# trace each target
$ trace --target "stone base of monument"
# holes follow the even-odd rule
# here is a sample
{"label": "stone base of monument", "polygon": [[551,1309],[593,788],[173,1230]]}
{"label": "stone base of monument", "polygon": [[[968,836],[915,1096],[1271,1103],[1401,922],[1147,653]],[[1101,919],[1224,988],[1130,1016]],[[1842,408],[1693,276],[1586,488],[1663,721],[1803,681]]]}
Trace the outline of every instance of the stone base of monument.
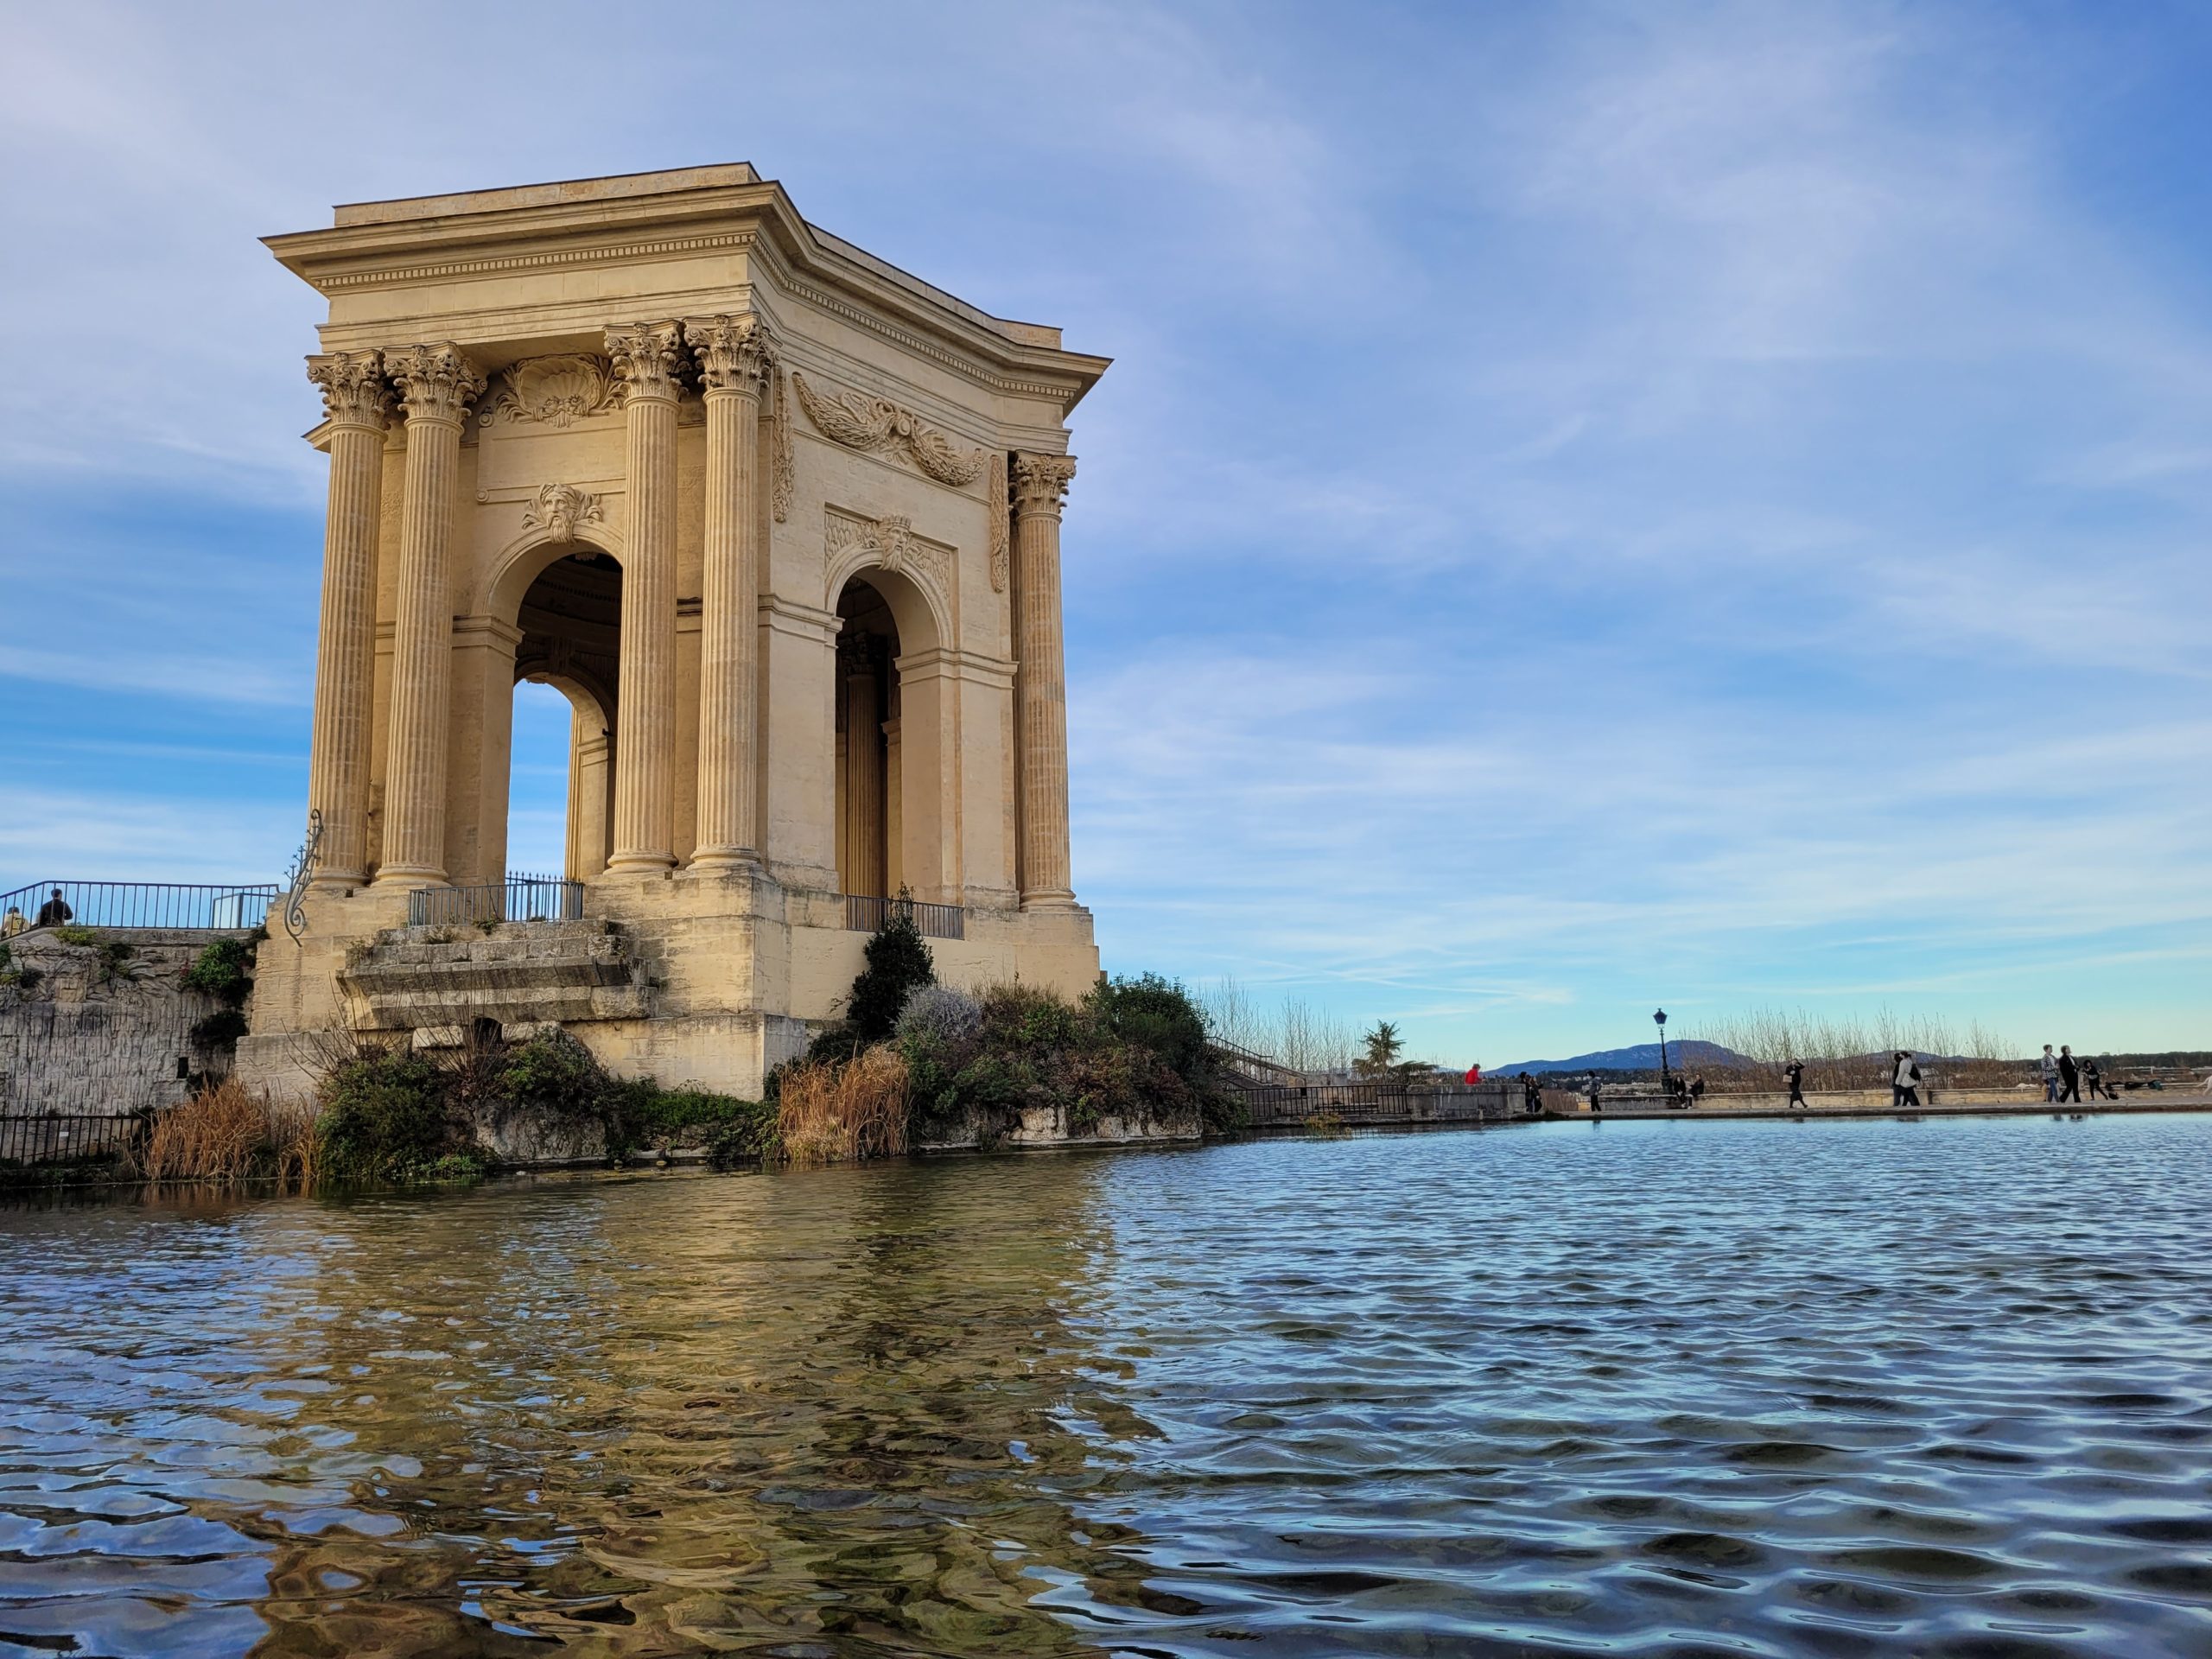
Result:
{"label": "stone base of monument", "polygon": [[[281,933],[262,947],[247,1037],[238,1046],[238,1072],[247,1084],[292,1098],[312,1093],[318,1072],[362,1039],[435,1048],[459,1043],[489,1021],[511,1040],[551,1024],[572,1033],[614,1075],[758,1099],[768,1071],[804,1052],[813,1032],[841,1014],[870,934],[849,925],[855,909],[836,892],[790,888],[754,871],[704,879],[684,874],[607,874],[585,885],[582,918],[425,927],[407,925],[405,898],[373,887],[310,895],[306,931],[297,943]],[[1015,980],[1079,998],[1096,982],[1098,966],[1089,912],[1073,906],[1043,912],[973,906],[958,912],[960,937],[928,940],[939,982],[973,991]],[[1081,1131],[1026,1120],[1007,1137],[1012,1144],[1180,1138],[1176,1126],[1099,1124]]]}

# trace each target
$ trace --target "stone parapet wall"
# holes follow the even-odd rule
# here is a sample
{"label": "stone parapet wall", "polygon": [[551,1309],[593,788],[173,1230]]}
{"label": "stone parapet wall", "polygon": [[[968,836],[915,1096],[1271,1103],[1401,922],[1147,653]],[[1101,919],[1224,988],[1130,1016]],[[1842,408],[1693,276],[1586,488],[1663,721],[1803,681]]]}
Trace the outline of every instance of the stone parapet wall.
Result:
{"label": "stone parapet wall", "polygon": [[[47,931],[10,939],[10,982],[0,984],[0,1116],[120,1113],[174,1105],[190,1096],[195,1078],[227,1071],[232,1060],[228,1046],[211,1048],[194,1043],[192,1029],[220,1007],[214,998],[181,988],[179,976],[215,934],[198,931],[101,930],[96,945],[67,944]],[[111,966],[104,957],[102,945],[127,945],[130,954]]]}

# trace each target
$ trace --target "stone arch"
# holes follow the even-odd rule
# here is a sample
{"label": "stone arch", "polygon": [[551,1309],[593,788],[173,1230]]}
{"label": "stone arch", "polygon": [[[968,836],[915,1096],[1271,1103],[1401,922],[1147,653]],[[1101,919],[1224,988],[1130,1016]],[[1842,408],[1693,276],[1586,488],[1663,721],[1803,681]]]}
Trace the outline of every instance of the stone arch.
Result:
{"label": "stone arch", "polygon": [[957,695],[943,671],[948,633],[927,588],[903,572],[863,559],[834,571],[829,606],[839,618],[835,720],[836,750],[831,810],[841,887],[849,893],[893,895],[904,889],[925,902],[957,902],[957,876],[953,843],[957,809]]}
{"label": "stone arch", "polygon": [[546,527],[530,528],[507,543],[492,559],[479,610],[512,624],[518,614],[522,599],[539,575],[554,563],[582,549],[607,554],[627,568],[626,545],[620,534],[601,523],[569,524],[559,531]]}
{"label": "stone arch", "polygon": [[857,541],[831,557],[827,573],[823,608],[834,612],[852,581],[861,577],[883,597],[897,622],[901,651],[908,654],[953,647],[955,636],[949,600],[931,575],[920,569],[917,562],[887,563],[881,546],[873,540]]}

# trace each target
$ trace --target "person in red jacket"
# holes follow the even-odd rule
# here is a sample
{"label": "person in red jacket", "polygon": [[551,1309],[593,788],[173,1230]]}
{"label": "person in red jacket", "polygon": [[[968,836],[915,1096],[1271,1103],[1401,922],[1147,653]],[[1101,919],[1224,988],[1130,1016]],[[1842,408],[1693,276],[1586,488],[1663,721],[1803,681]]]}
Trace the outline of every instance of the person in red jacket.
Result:
{"label": "person in red jacket", "polygon": [[1478,1062],[1470,1067],[1465,1076],[1465,1083],[1471,1086],[1478,1084],[1481,1081],[1481,1069]]}

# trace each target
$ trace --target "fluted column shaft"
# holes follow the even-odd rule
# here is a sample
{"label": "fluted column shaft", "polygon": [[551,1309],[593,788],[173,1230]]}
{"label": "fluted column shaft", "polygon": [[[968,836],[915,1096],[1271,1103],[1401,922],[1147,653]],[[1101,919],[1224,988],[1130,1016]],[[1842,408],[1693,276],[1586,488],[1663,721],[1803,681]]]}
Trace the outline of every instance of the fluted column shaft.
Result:
{"label": "fluted column shaft", "polygon": [[617,727],[614,846],[610,871],[664,871],[673,866],[676,644],[676,436],[679,336],[677,323],[666,321],[607,331],[607,349],[626,385],[627,498],[630,517],[621,602]]}
{"label": "fluted column shaft", "polygon": [[315,879],[318,885],[352,887],[365,876],[367,803],[371,766],[375,620],[374,582],[384,448],[390,401],[378,352],[330,353],[308,359],[308,377],[322,389],[329,426],[326,539],[309,772],[309,807],[321,815],[323,834]]}
{"label": "fluted column shaft", "polygon": [[1020,817],[1019,885],[1022,909],[1067,909],[1074,905],[1071,872],[1066,724],[1059,549],[1062,500],[1076,469],[1072,456],[1017,454],[1013,463],[1017,750]]}
{"label": "fluted column shaft", "polygon": [[406,412],[407,448],[400,530],[384,836],[378,884],[423,885],[444,880],[445,799],[451,673],[449,565],[461,430],[468,404],[485,387],[484,377],[450,344],[408,347],[385,353],[385,364]]}
{"label": "fluted column shaft", "polygon": [[756,701],[759,569],[759,424],[764,378],[773,368],[766,328],[753,315],[687,319],[683,330],[700,369],[706,416],[696,837],[690,868],[705,873],[758,863]]}

